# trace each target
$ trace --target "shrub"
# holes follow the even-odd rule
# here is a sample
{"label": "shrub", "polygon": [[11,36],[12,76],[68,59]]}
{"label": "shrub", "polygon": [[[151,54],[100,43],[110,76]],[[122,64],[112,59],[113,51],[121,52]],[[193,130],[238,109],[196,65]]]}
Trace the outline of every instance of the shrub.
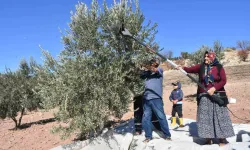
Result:
{"label": "shrub", "polygon": [[204,60],[204,55],[206,51],[211,51],[211,50],[208,46],[204,46],[204,44],[200,49],[195,52],[191,54],[190,59],[193,64],[198,64],[203,62]]}
{"label": "shrub", "polygon": [[187,52],[181,52],[181,57],[184,59],[188,59],[190,54]]}
{"label": "shrub", "polygon": [[207,51],[214,51],[216,54],[216,56],[219,61],[223,59],[224,57],[224,49],[219,41],[215,41],[213,47],[214,48],[207,47],[209,46],[204,46],[204,45],[198,50],[191,54],[190,59],[193,64],[198,64],[203,62],[204,60],[204,53]]}
{"label": "shrub", "polygon": [[249,52],[246,50],[239,50],[237,53],[238,56],[241,61],[246,61],[246,60],[248,57]]}

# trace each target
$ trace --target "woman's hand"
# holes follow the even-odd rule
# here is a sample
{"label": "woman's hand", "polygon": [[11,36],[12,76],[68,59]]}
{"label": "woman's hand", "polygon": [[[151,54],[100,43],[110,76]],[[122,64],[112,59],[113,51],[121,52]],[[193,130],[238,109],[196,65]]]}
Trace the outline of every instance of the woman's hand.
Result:
{"label": "woman's hand", "polygon": [[174,68],[177,70],[178,70],[182,69],[181,65],[178,65]]}
{"label": "woman's hand", "polygon": [[208,94],[212,96],[216,90],[213,86],[212,88],[211,88],[208,90]]}

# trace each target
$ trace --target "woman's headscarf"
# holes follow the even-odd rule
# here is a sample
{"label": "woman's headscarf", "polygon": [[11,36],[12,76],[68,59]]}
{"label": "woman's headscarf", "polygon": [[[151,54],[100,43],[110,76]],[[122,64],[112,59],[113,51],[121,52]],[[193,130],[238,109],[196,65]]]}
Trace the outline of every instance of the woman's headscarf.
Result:
{"label": "woman's headscarf", "polygon": [[219,65],[219,62],[217,58],[216,57],[216,53],[214,52],[205,52],[205,55],[208,54],[208,58],[210,59],[210,63],[209,64],[205,64],[205,73],[204,80],[206,84],[209,84],[209,82],[213,84],[214,82],[214,78],[212,74],[211,73],[211,69],[212,67],[217,65],[218,63]]}

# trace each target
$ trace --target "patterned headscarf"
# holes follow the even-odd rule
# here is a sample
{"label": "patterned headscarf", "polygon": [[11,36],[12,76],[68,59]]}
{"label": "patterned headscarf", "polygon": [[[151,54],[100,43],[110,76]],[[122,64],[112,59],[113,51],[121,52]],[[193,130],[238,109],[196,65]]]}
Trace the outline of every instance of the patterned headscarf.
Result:
{"label": "patterned headscarf", "polygon": [[219,65],[219,62],[217,58],[216,57],[216,53],[214,52],[208,52],[207,55],[208,53],[208,57],[210,60],[210,64],[206,64],[205,67],[205,73],[204,80],[206,84],[212,83],[213,85],[214,81],[214,78],[211,72],[212,67],[217,65],[218,63]]}

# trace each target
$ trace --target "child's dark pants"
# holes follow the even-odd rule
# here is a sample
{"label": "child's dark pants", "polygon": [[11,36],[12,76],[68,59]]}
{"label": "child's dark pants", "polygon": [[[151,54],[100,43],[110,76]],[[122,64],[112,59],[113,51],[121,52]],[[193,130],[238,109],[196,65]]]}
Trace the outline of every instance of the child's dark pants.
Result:
{"label": "child's dark pants", "polygon": [[183,117],[182,110],[182,104],[174,104],[172,108],[172,117],[175,117],[175,114],[178,113],[178,117],[181,118]]}

